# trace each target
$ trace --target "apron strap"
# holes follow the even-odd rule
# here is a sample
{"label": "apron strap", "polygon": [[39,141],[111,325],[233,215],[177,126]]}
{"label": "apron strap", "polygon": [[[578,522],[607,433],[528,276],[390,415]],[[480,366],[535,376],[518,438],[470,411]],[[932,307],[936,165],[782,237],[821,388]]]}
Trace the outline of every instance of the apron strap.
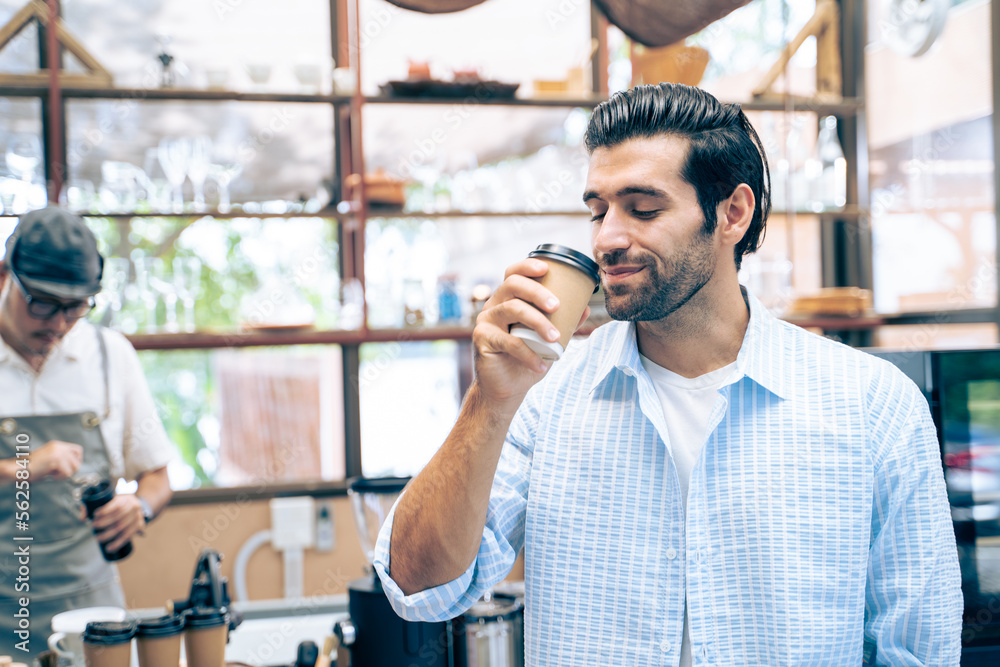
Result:
{"label": "apron strap", "polygon": [[101,354],[102,366],[105,393],[105,411],[99,422],[102,422],[109,417],[111,409],[110,396],[110,374],[109,370],[110,362],[106,342],[103,333],[103,327],[95,325],[95,329]]}

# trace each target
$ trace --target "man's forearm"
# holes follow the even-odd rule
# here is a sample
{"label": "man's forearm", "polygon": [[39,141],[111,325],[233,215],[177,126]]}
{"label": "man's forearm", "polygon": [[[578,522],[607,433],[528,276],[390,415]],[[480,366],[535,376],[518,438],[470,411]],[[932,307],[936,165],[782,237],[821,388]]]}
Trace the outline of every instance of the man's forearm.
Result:
{"label": "man's forearm", "polygon": [[153,511],[154,515],[158,515],[169,502],[172,496],[167,469],[165,467],[143,473],[139,478],[136,495],[148,502]]}
{"label": "man's forearm", "polygon": [[452,581],[466,570],[478,551],[486,519],[491,488],[505,438],[514,413],[484,404],[475,384],[470,390],[455,426],[436,455],[410,484],[395,510],[390,547],[391,577],[407,595]]}

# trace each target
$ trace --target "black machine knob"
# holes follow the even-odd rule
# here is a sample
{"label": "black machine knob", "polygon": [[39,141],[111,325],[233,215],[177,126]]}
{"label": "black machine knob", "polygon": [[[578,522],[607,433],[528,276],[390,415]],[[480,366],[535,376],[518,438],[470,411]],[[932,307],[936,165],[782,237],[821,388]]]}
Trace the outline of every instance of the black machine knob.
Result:
{"label": "black machine knob", "polygon": [[357,628],[350,619],[336,622],[334,628],[334,632],[342,646],[352,646],[355,642],[357,638]]}

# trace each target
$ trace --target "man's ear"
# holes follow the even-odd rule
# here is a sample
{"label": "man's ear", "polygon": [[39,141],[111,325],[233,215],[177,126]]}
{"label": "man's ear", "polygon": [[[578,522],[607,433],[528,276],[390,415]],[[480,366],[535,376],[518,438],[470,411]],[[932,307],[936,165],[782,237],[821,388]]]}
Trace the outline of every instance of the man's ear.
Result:
{"label": "man's ear", "polygon": [[720,229],[723,239],[735,247],[742,239],[750,225],[756,208],[756,199],[752,190],[749,185],[742,183],[736,187],[731,195],[720,203],[719,215]]}

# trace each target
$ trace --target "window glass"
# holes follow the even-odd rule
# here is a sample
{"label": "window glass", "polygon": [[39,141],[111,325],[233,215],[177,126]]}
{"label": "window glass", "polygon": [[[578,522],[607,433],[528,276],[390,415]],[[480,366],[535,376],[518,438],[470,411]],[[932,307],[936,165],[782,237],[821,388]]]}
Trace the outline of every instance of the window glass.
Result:
{"label": "window glass", "polygon": [[[887,0],[871,2],[869,44],[866,51],[868,136],[870,148],[871,212],[876,310],[884,313],[991,307],[997,304],[995,193],[993,183],[991,64],[990,3],[983,0],[960,3],[949,9],[943,31],[927,52],[917,58],[903,54],[885,17],[889,4]],[[927,81],[934,81],[933,94],[928,94]]]}
{"label": "window glass", "polygon": [[[725,101],[741,101],[750,99],[752,90],[762,81],[787,43],[791,41],[813,14],[815,7],[814,0],[760,0],[739,8],[685,40],[687,44],[699,46],[709,51],[710,59],[700,86]],[[815,68],[816,56],[815,37],[809,37],[792,58],[786,76],[779,76],[773,87],[774,92],[790,91],[795,94],[807,96],[815,93]]]}
{"label": "window glass", "polygon": [[[586,210],[582,203],[588,160],[582,141],[590,112],[580,109],[504,107],[478,104],[475,100],[457,100],[453,103],[437,105],[367,105],[364,112],[366,169],[383,171],[407,182],[406,209],[425,212],[472,211],[502,212]],[[398,122],[402,114],[407,122]]]}
{"label": "window glass", "polygon": [[[8,74],[28,74],[37,72],[39,68],[39,32],[36,22],[31,22],[10,39],[0,52],[0,72]],[[5,23],[11,19],[14,13],[23,6],[24,2],[13,2],[9,0],[0,0],[0,21]]]}
{"label": "window glass", "polygon": [[541,243],[559,243],[591,255],[591,226],[587,214],[576,216],[519,216],[511,218],[377,218],[368,220],[366,228],[366,256],[365,263],[369,326],[376,328],[391,328],[422,325],[472,325],[476,314],[473,298],[476,294],[483,300],[502,282],[506,267],[524,258]]}
{"label": "window glass", "polygon": [[[111,0],[77,0],[61,3],[65,27],[112,76],[116,87],[157,88],[163,83],[160,53],[172,56],[169,69],[175,88],[205,88],[210,85],[235,90],[272,90],[292,92],[314,92],[330,79],[331,60],[329,3],[306,0],[287,0],[276,4],[267,0],[222,0],[213,3],[196,0],[150,0],[125,6]],[[11,46],[18,46],[18,64],[28,72],[37,69],[37,51],[31,52],[37,38],[30,29]],[[23,0],[0,0],[0,23],[5,23],[25,4]],[[69,69],[82,71],[77,61]],[[6,71],[22,71],[14,68],[1,67]]]}
{"label": "window glass", "polygon": [[274,483],[339,480],[344,478],[344,438],[341,358],[338,346],[300,346],[284,348],[261,348],[177,351],[141,351],[140,359],[159,414],[180,456],[168,467],[173,489],[186,489],[210,486],[259,486]]}
{"label": "window glass", "polygon": [[101,250],[107,259],[103,289],[92,318],[128,333],[154,333],[199,330],[248,331],[271,328],[335,328],[339,326],[340,286],[336,222],[318,218],[134,218],[130,219],[93,217],[88,219],[99,239]]}
{"label": "window glass", "polygon": [[451,81],[455,70],[478,70],[482,78],[520,84],[517,96],[530,96],[534,80],[566,80],[572,68],[583,68],[589,86],[590,30],[590,3],[561,0],[506,0],[502,3],[486,2],[460,12],[432,15],[404,10],[381,0],[361,0],[362,90],[367,94],[378,94],[379,87],[389,81],[406,80],[410,63],[426,63],[435,79]]}
{"label": "window glass", "polygon": [[457,343],[450,341],[429,342],[397,342],[362,345],[359,379],[361,406],[361,453],[364,476],[407,476],[416,474],[427,462],[444,441],[457,418],[460,403],[459,388],[459,354],[469,354]]}
{"label": "window glass", "polygon": [[161,212],[166,213],[243,210],[248,213],[316,212],[329,203],[334,149],[332,107],[322,104],[207,102],[162,102],[125,99],[121,100],[68,100],[67,105],[67,156],[69,175],[62,200],[71,209],[95,213]]}
{"label": "window glass", "polygon": [[45,143],[42,132],[41,115],[41,105],[38,99],[0,97],[0,118],[4,119],[0,127],[0,145],[3,161],[0,171],[0,211],[7,215],[19,215],[33,209],[44,207],[47,202],[44,160]]}
{"label": "window glass", "polygon": [[770,310],[777,316],[787,314],[795,297],[815,294],[821,287],[820,219],[813,215],[784,215],[779,213],[771,216],[767,224],[763,243],[756,253],[744,256],[739,276],[741,284],[745,285]]}

